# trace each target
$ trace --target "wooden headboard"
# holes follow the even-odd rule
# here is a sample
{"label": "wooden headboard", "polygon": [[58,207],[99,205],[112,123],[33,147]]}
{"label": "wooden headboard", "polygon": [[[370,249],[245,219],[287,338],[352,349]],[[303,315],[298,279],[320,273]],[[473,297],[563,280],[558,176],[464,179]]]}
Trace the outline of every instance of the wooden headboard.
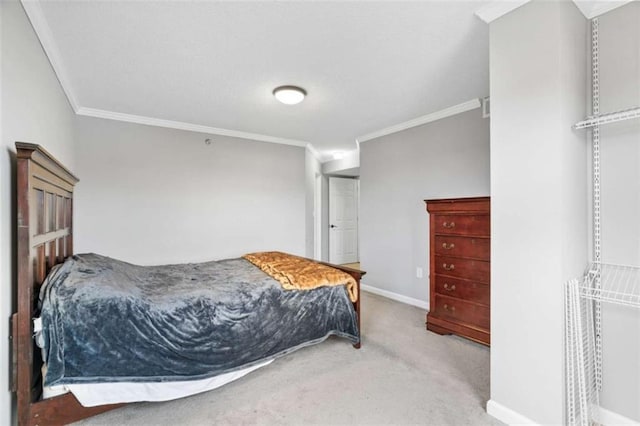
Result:
{"label": "wooden headboard", "polygon": [[[50,269],[73,253],[72,236],[72,217],[73,189],[78,179],[41,147],[33,144],[17,142],[17,298],[17,312],[13,318],[13,347],[12,368],[13,388],[17,391],[18,403],[21,407],[34,401],[39,396],[33,390],[38,373],[39,364],[33,344],[32,320],[40,287]],[[18,419],[23,423],[25,419]]]}
{"label": "wooden headboard", "polygon": [[[79,417],[59,414],[78,410],[85,411],[71,394],[40,401],[41,378],[40,374],[41,362],[34,346],[32,322],[41,285],[50,269],[73,254],[73,190],[78,180],[74,175],[43,148],[35,144],[16,142],[17,162],[17,311],[12,317],[12,366],[11,387],[17,394],[19,425],[51,424],[51,418],[56,418],[55,423],[64,423]],[[95,410],[88,410],[82,417],[96,413]],[[103,405],[100,411],[111,408]]]}

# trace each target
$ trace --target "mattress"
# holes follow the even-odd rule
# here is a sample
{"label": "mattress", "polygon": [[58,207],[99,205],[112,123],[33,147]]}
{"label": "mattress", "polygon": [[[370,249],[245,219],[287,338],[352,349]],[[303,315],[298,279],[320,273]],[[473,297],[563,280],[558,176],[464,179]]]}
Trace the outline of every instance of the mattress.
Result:
{"label": "mattress", "polygon": [[[299,348],[320,342],[332,335],[343,337],[353,343],[360,341],[356,313],[344,286],[319,288],[311,290],[286,290],[276,281],[244,259],[233,259],[195,264],[142,267],[95,254],[73,255],[50,273],[41,289],[41,324],[36,324],[37,336],[47,367],[43,380],[48,392],[63,384],[78,396],[81,403],[90,405],[120,402],[164,400],[188,395],[220,386]],[[97,400],[90,396],[96,389],[106,397]],[[169,391],[161,389],[169,382]],[[123,385],[109,388],[108,384]]]}

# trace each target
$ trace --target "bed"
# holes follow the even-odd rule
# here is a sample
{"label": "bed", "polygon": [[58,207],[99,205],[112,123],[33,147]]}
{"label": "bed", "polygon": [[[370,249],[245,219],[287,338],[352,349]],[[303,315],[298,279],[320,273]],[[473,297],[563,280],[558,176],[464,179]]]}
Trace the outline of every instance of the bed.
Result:
{"label": "bed", "polygon": [[[12,317],[11,386],[17,395],[18,421],[20,425],[65,424],[118,407],[123,404],[83,406],[72,393],[42,399],[43,363],[39,348],[35,346],[33,322],[41,293],[44,299],[61,300],[50,288],[61,287],[60,294],[74,293],[63,304],[65,313],[73,307],[78,295],[91,286],[96,295],[96,285],[104,284],[104,293],[118,294],[121,300],[128,299],[129,295],[121,296],[116,281],[95,281],[89,286],[79,284],[77,289],[58,277],[74,273],[82,275],[89,267],[115,269],[127,276],[160,274],[158,283],[169,274],[187,275],[189,281],[199,274],[218,277],[209,289],[229,287],[225,276],[241,274],[242,298],[234,297],[232,315],[247,321],[255,327],[257,319],[264,315],[269,306],[262,302],[254,304],[256,310],[234,311],[256,299],[262,300],[283,297],[285,310],[269,314],[285,318],[284,323],[291,322],[297,311],[295,303],[318,305],[320,299],[341,313],[341,318],[329,316],[321,322],[331,323],[326,330],[308,330],[304,337],[262,346],[249,351],[238,351],[227,341],[220,352],[236,350],[232,356],[213,362],[208,359],[197,359],[191,364],[164,366],[145,372],[138,366],[128,370],[126,363],[119,363],[123,370],[111,377],[103,377],[105,369],[93,371],[94,377],[87,380],[84,371],[75,374],[62,357],[56,365],[50,357],[46,372],[48,381],[88,387],[99,379],[103,382],[117,381],[133,371],[141,372],[131,380],[137,383],[188,382],[221,378],[226,375],[239,376],[297,348],[321,341],[330,334],[346,337],[356,348],[360,347],[360,315],[359,282],[364,272],[348,268],[316,262],[316,264],[331,266],[349,275],[355,282],[355,297],[350,301],[343,287],[323,287],[312,290],[278,290],[274,285],[274,280],[242,258],[192,265],[168,265],[152,270],[96,255],[73,255],[73,189],[78,179],[40,146],[26,143],[16,143],[17,153],[17,311]],[[355,326],[349,328],[345,310],[335,308],[345,297],[354,317]],[[153,297],[144,299],[159,304],[173,304],[177,301],[160,292]],[[191,312],[194,322],[191,329],[202,329],[207,323],[198,320],[196,313]],[[76,341],[97,325],[93,324],[66,341]],[[262,296],[254,297],[245,291],[247,287],[262,289]],[[92,356],[104,355],[114,351],[99,347]],[[136,292],[149,291],[144,278]],[[174,333],[189,342],[180,328]],[[55,358],[59,352],[49,350],[46,356]],[[220,293],[211,292],[210,299],[221,298]],[[95,364],[111,363],[108,357]],[[220,318],[229,319],[228,309]],[[139,308],[144,314],[149,306]],[[211,317],[209,323],[216,323],[216,318]],[[171,358],[167,352],[162,358]],[[244,340],[252,336],[245,333]],[[40,291],[46,279],[44,290]]]}

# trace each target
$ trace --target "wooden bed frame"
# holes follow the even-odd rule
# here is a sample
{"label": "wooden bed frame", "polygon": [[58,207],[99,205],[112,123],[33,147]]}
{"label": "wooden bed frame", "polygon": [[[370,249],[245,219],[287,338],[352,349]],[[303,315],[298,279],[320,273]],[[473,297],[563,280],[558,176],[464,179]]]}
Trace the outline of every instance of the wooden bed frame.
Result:
{"label": "wooden bed frame", "polygon": [[[40,350],[34,343],[32,322],[37,304],[40,287],[51,268],[73,254],[73,191],[78,179],[42,147],[35,144],[16,142],[17,161],[17,311],[11,317],[11,390],[17,394],[18,425],[59,425],[69,423],[125,405],[115,404],[84,408],[71,393],[42,400],[42,383]],[[357,314],[358,327],[360,331],[360,280],[364,271],[324,263],[351,274],[358,284],[357,288],[358,300],[354,304]],[[360,341],[352,346],[359,349]]]}

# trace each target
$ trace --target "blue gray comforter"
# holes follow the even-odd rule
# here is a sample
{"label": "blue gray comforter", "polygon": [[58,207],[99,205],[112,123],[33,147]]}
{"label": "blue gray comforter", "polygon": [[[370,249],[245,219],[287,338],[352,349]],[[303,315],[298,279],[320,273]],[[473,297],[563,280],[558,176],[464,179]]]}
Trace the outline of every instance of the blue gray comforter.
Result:
{"label": "blue gray comforter", "polygon": [[44,350],[48,368],[44,384],[112,382],[123,381],[143,382],[200,379],[243,368],[323,340],[332,334],[344,337],[355,343],[359,338],[355,311],[343,286],[321,288],[309,291],[283,290],[279,283],[244,259],[233,259],[195,264],[142,267],[93,254],[73,256],[51,273],[41,291],[41,315],[43,323]]}

